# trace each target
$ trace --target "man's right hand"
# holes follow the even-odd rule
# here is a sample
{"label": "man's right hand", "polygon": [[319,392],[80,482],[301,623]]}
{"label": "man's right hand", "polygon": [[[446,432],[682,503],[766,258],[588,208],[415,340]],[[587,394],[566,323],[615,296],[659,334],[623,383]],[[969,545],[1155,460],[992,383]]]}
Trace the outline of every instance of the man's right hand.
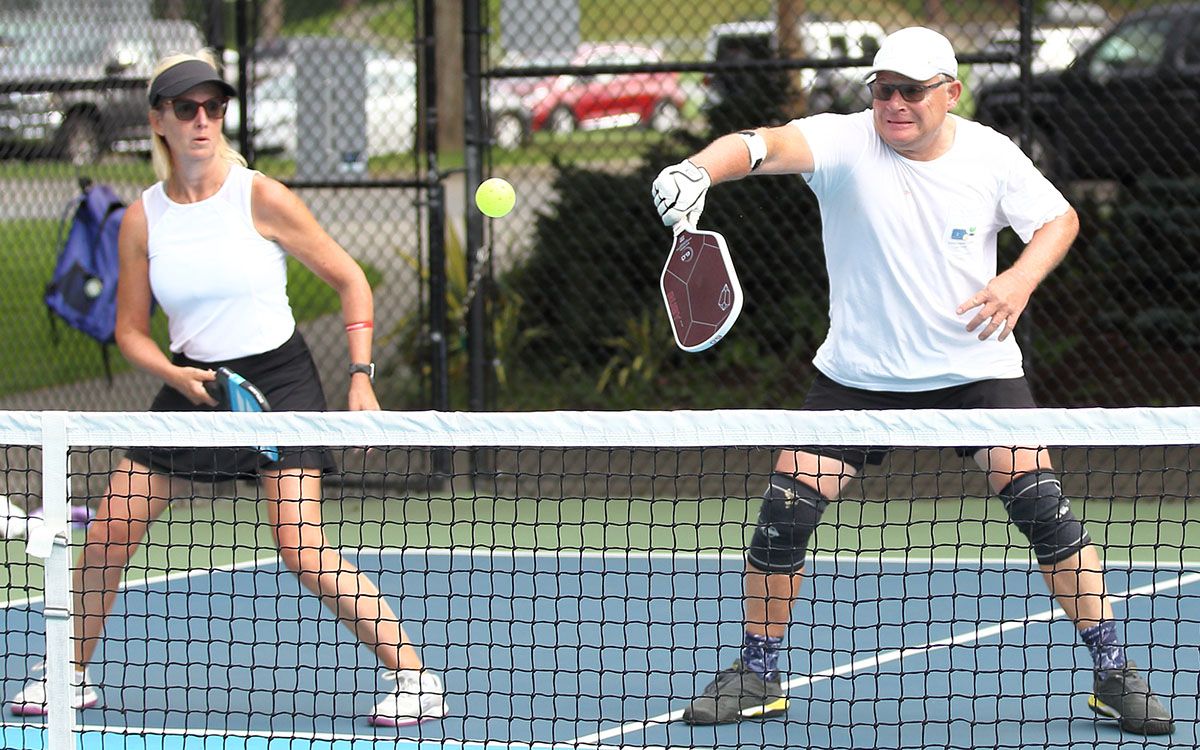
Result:
{"label": "man's right hand", "polygon": [[685,220],[693,226],[696,225],[703,211],[706,193],[712,183],[707,171],[697,166],[688,159],[661,171],[652,184],[652,193],[656,208],[664,224],[669,227]]}

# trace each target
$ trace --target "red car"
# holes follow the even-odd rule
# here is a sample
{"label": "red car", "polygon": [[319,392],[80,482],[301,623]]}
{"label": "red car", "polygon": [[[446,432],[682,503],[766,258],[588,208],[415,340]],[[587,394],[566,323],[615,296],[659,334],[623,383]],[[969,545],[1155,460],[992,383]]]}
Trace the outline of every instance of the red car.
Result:
{"label": "red car", "polygon": [[[492,131],[495,144],[503,148],[511,148],[526,142],[534,132],[546,131],[563,134],[579,129],[596,129],[636,125],[659,131],[667,131],[680,126],[686,96],[679,85],[679,74],[671,72],[582,75],[561,75],[538,79],[498,79],[490,89]],[[581,66],[635,65],[662,62],[662,56],[654,48],[622,43],[584,43],[569,60],[563,58],[529,61],[504,67],[564,65]]]}

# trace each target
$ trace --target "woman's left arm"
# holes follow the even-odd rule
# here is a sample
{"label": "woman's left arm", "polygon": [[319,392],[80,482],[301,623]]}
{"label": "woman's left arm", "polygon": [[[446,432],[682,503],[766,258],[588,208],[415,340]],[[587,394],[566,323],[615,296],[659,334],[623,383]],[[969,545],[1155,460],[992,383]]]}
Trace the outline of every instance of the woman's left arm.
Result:
{"label": "woman's left arm", "polygon": [[[252,211],[255,227],[264,237],[278,243],[338,293],[346,326],[350,363],[372,363],[373,301],[372,292],[362,269],[349,255],[320,225],[298,196],[277,180],[257,174],[252,184]],[[349,410],[376,410],[380,408],[368,373],[351,374],[348,402]]]}

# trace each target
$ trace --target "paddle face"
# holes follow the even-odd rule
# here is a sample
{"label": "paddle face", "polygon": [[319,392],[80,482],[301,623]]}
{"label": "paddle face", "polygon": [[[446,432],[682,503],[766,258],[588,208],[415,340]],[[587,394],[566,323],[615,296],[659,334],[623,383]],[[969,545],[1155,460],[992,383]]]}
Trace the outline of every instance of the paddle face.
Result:
{"label": "paddle face", "polygon": [[669,256],[662,272],[660,283],[663,299],[670,319],[675,340],[680,349],[690,352],[703,351],[718,342],[734,324],[742,308],[743,296],[725,240],[719,233],[683,227],[676,233]]}
{"label": "paddle face", "polygon": [[[270,407],[265,395],[254,385],[226,367],[220,367],[216,372],[216,379],[205,384],[205,388],[221,407],[236,412],[269,412]],[[276,447],[260,446],[259,451],[271,461],[277,461],[281,455]]]}

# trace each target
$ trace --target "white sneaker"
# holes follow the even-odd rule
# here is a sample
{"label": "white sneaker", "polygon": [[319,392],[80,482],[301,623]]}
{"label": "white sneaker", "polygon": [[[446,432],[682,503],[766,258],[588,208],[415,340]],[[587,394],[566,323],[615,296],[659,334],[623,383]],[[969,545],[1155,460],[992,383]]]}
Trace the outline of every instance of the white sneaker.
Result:
{"label": "white sneaker", "polygon": [[[44,662],[39,662],[30,669],[30,678],[24,688],[9,701],[9,710],[13,715],[30,716],[39,716],[47,714],[46,680]],[[73,681],[72,699],[73,709],[86,709],[98,705],[102,698],[101,690],[91,679],[86,668],[81,681],[78,677],[78,673]]]}
{"label": "white sneaker", "polygon": [[386,673],[383,680],[395,683],[395,688],[376,705],[369,722],[373,725],[395,727],[415,724],[426,720],[443,718],[447,712],[442,682],[434,673],[423,670],[405,669]]}

